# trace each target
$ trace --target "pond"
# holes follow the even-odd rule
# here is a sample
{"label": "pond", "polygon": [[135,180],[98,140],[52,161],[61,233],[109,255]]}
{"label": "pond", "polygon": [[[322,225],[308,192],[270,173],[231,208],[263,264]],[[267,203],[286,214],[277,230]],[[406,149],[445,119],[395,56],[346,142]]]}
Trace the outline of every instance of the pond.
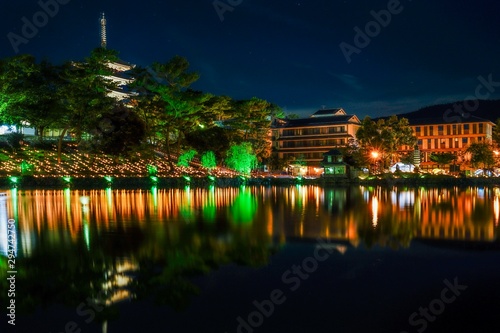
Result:
{"label": "pond", "polygon": [[298,185],[287,187],[200,188],[133,190],[8,190],[0,199],[0,236],[2,307],[15,303],[15,326],[8,324],[9,315],[2,320],[1,332],[191,332],[248,333],[273,332],[492,332],[500,328],[497,318],[500,308],[500,243],[498,239],[500,212],[500,190],[495,187],[406,188],[402,187],[324,187]]}

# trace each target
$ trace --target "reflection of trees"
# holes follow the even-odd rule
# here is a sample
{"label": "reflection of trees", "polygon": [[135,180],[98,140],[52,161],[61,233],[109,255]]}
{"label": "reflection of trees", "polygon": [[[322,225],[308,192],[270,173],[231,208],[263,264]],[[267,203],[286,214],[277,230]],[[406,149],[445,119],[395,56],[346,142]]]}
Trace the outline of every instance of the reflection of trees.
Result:
{"label": "reflection of trees", "polygon": [[399,222],[389,214],[384,214],[379,217],[379,222],[376,228],[369,222],[371,221],[360,223],[358,229],[358,234],[361,241],[366,247],[371,248],[376,245],[383,247],[389,247],[394,249],[405,248],[409,247],[411,241],[414,236],[414,228],[410,222]]}
{"label": "reflection of trees", "polygon": [[[73,243],[62,237],[55,237],[51,234],[42,234],[31,257],[19,258],[17,262],[18,270],[16,286],[22,296],[16,299],[16,307],[19,312],[33,312],[37,306],[44,308],[54,304],[61,304],[75,309],[83,302],[87,307],[89,300],[97,305],[101,310],[95,312],[97,320],[104,321],[118,316],[116,303],[125,298],[154,299],[157,303],[170,306],[178,310],[186,309],[192,297],[198,294],[199,290],[192,278],[199,275],[208,274],[221,265],[233,263],[249,266],[258,267],[266,264],[272,251],[271,238],[266,234],[261,234],[247,225],[241,225],[194,223],[180,226],[167,223],[140,230],[128,226],[128,234],[119,228],[112,233],[103,233],[96,229],[90,229],[90,247],[82,237]],[[2,275],[6,272],[6,261],[3,256],[0,262]],[[2,304],[7,304],[7,293],[1,293]],[[6,277],[2,276],[1,289],[6,290]],[[124,257],[129,258],[125,266],[120,260]],[[130,238],[132,234],[139,235],[135,241]],[[219,213],[225,215],[225,210]],[[141,237],[148,233],[148,237]]]}
{"label": "reflection of trees", "polygon": [[[58,304],[75,307],[84,302],[86,307],[90,301],[96,304],[105,304],[108,297],[112,295],[114,289],[105,287],[106,278],[105,273],[109,271],[113,265],[110,257],[106,258],[100,250],[88,251],[83,242],[77,244],[67,245],[61,242],[57,244],[43,244],[34,249],[32,256],[27,258],[16,258],[17,273],[16,278],[16,310],[22,313],[34,311],[35,307],[47,307],[53,304]],[[105,320],[114,317],[115,309],[110,306],[96,313],[98,319]],[[1,298],[7,297],[6,293],[2,293]]]}
{"label": "reflection of trees", "polygon": [[229,232],[222,230],[218,226],[202,225],[183,226],[182,230],[171,230],[164,228],[155,232],[141,250],[138,256],[140,271],[134,284],[138,298],[146,298],[153,297],[157,303],[171,306],[177,310],[183,310],[190,304],[190,298],[198,294],[199,290],[191,278],[204,274],[208,274],[223,264],[235,263],[247,266],[258,267],[266,264],[274,248],[269,245],[270,239],[260,237],[247,228],[237,228]]}

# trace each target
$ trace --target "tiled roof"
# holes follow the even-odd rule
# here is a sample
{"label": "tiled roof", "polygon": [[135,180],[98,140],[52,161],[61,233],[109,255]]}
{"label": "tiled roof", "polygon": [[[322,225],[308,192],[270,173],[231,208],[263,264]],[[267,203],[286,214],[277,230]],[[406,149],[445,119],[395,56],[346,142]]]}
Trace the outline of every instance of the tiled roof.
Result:
{"label": "tiled roof", "polygon": [[324,116],[333,115],[338,112],[340,111],[345,112],[342,108],[335,108],[333,109],[322,109],[315,112],[311,117],[320,116]]}
{"label": "tiled roof", "polygon": [[319,126],[323,126],[339,124],[358,123],[356,120],[351,119],[356,116],[352,115],[338,115],[336,116],[327,116],[315,118],[315,117],[295,119],[289,119],[275,122],[273,125],[274,128],[285,128],[296,127]]}

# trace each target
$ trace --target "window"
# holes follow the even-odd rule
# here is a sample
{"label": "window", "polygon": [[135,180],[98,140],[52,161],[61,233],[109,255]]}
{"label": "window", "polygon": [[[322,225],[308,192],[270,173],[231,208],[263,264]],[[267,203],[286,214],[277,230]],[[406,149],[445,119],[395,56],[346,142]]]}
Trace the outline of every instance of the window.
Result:
{"label": "window", "polygon": [[453,125],[452,128],[452,134],[455,135],[457,134],[457,125]]}
{"label": "window", "polygon": [[422,139],[418,139],[417,141],[417,145],[421,147],[422,147],[422,142],[423,144]]}
{"label": "window", "polygon": [[467,144],[468,142],[468,138],[462,138],[462,144]]}
{"label": "window", "polygon": [[433,126],[429,126],[429,136],[433,136],[434,135],[433,132]]}
{"label": "window", "polygon": [[438,127],[438,135],[443,135],[444,126],[440,125]]}
{"label": "window", "polygon": [[484,124],[480,123],[481,124],[477,124],[479,125],[479,129],[478,133],[480,134],[484,134]]}
{"label": "window", "polygon": [[464,124],[463,126],[464,130],[464,134],[469,134],[469,124]]}
{"label": "window", "polygon": [[419,126],[415,127],[415,132],[419,134],[420,134],[421,130],[421,128],[422,127]]}

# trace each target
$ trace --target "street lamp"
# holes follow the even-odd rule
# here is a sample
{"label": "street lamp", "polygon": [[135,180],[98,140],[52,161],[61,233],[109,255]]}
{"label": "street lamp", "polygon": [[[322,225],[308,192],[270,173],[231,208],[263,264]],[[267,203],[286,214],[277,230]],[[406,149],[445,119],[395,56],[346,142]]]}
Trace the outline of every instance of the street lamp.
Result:
{"label": "street lamp", "polygon": [[379,152],[377,151],[372,151],[371,154],[372,159],[373,157],[374,165],[374,172],[378,171],[377,161],[379,157]]}

